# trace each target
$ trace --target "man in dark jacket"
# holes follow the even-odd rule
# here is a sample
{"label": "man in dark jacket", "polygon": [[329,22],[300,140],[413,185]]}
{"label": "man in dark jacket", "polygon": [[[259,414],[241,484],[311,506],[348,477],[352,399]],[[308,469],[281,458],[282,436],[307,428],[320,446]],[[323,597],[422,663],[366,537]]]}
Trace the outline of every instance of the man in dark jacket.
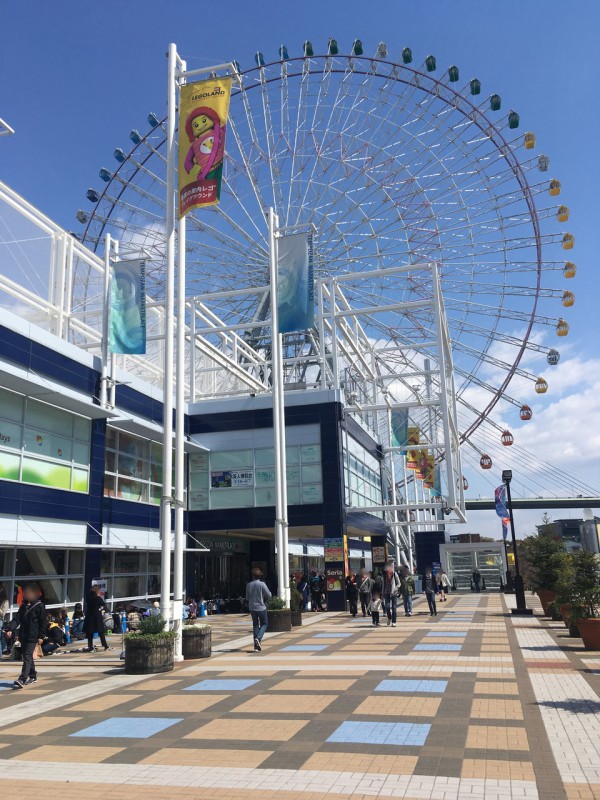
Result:
{"label": "man in dark jacket", "polygon": [[23,601],[16,616],[16,626],[14,630],[14,639],[20,643],[22,655],[22,667],[20,676],[13,684],[13,689],[22,689],[26,686],[37,682],[37,675],[34,658],[35,650],[38,644],[41,645],[46,635],[47,627],[47,615],[42,599],[42,593],[38,584],[27,584],[23,591]]}
{"label": "man in dark jacket", "polygon": [[110,650],[105,637],[105,627],[103,615],[106,609],[104,600],[100,594],[100,587],[95,583],[91,588],[86,601],[86,606],[83,630],[87,637],[88,643],[88,652],[94,652],[93,640],[96,632],[99,636],[101,644],[105,651]]}

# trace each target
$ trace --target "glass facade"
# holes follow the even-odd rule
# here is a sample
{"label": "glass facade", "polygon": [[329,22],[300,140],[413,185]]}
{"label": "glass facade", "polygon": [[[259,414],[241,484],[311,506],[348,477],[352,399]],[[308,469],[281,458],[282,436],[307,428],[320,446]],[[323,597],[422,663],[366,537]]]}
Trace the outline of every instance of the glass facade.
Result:
{"label": "glass facade", "polygon": [[85,550],[33,548],[0,548],[0,585],[5,588],[14,606],[21,602],[21,591],[24,584],[30,581],[37,581],[43,589],[46,606],[61,607],[81,602],[83,597]]}
{"label": "glass facade", "polygon": [[162,445],[124,431],[108,427],[106,437],[106,449],[104,495],[132,502],[138,502],[159,505],[162,491]]}
{"label": "glass facade", "polygon": [[89,420],[13,392],[0,389],[0,479],[39,485],[46,487],[87,493],[89,489],[89,471],[91,424]]}
{"label": "glass facade", "polygon": [[382,490],[381,467],[380,461],[371,454],[351,436],[346,435],[344,443],[344,477],[346,501],[346,506],[357,507],[367,507],[382,504]]}
{"label": "glass facade", "polygon": [[[275,506],[274,448],[258,448],[194,454],[189,457],[189,510],[199,510]],[[308,442],[302,445],[290,445],[286,446],[288,505],[316,504],[323,502],[321,448],[318,442]]]}
{"label": "glass facade", "polygon": [[[115,551],[103,550],[101,558],[100,577],[107,580],[107,599],[116,602],[135,598],[158,599],[161,584],[160,575],[161,555],[160,551],[152,551],[148,552],[135,550]],[[173,568],[173,559],[171,555],[171,572]]]}

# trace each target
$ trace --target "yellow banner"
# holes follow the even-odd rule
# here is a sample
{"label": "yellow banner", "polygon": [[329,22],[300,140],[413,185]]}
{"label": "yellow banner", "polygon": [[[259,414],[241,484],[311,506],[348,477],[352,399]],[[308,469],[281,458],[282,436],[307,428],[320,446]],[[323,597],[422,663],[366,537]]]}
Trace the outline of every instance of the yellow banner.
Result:
{"label": "yellow banner", "polygon": [[417,426],[408,426],[407,440],[407,444],[414,447],[420,443],[420,428]]}
{"label": "yellow banner", "polygon": [[178,160],[179,188],[179,217],[181,218],[192,209],[218,204],[220,197],[226,129],[231,91],[232,78],[219,78],[188,84],[181,87],[179,102],[179,137]]}
{"label": "yellow banner", "polygon": [[433,455],[427,455],[426,468],[424,479],[424,486],[427,488],[433,489],[435,484],[435,459]]}

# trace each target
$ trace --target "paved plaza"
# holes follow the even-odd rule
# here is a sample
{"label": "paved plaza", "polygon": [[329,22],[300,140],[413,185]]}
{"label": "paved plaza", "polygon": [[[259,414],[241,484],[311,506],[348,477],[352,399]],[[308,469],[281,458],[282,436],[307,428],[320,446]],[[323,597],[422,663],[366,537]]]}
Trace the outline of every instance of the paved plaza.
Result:
{"label": "paved plaza", "polygon": [[116,656],[74,655],[49,658],[40,665],[40,684],[18,693],[9,690],[16,666],[3,661],[0,674],[0,774],[3,798],[24,797],[150,800],[166,798],[316,800],[329,795],[340,800],[367,798],[489,798],[600,799],[600,661],[569,636],[563,624],[542,619],[537,598],[528,598],[536,617],[511,617],[504,595],[467,595],[453,596],[432,620],[419,600],[413,618],[400,617],[396,628],[380,627],[341,614],[305,615],[306,625],[289,633],[266,635],[262,654],[253,654],[247,616],[213,617],[214,649],[210,660],[184,663],[171,673],[152,677],[123,675]]}

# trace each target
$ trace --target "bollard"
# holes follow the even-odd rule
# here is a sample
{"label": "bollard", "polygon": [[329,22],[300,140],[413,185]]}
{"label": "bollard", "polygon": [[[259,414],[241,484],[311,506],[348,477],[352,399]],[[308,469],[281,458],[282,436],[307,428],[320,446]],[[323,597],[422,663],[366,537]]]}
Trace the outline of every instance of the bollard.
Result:
{"label": "bollard", "polygon": [[68,618],[69,617],[66,618],[64,628],[65,626],[65,638],[67,643],[71,643],[70,628],[70,622]]}

